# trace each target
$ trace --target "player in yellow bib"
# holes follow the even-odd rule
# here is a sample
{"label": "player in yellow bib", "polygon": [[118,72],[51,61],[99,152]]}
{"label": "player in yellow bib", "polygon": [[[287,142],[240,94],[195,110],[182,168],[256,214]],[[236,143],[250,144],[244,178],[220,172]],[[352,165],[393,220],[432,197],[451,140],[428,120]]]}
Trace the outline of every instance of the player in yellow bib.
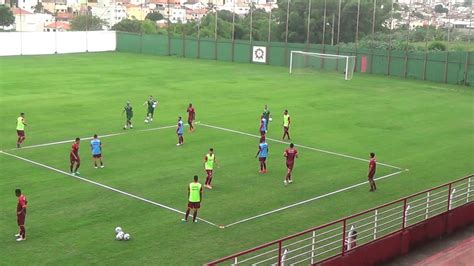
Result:
{"label": "player in yellow bib", "polygon": [[213,148],[210,148],[209,151],[208,155],[207,153],[204,159],[204,164],[205,170],[207,175],[206,180],[204,187],[209,188],[207,189],[212,189],[211,182],[212,182],[214,165],[215,163],[218,167],[218,164],[215,155],[213,151]]}
{"label": "player in yellow bib", "polygon": [[24,113],[20,113],[20,115],[17,119],[17,127],[16,127],[18,139],[17,140],[17,148],[19,148],[26,138],[25,135],[25,126],[27,126],[26,122],[25,121],[25,115]]}
{"label": "player in yellow bib", "polygon": [[286,135],[287,136],[289,141],[291,139],[289,134],[289,130],[290,124],[291,123],[290,116],[287,109],[286,111],[285,109],[283,117],[283,125],[284,133],[282,139],[283,140],[285,140]]}
{"label": "player in yellow bib", "polygon": [[202,199],[202,186],[198,181],[198,177],[196,174],[194,177],[194,182],[190,183],[188,186],[188,205],[187,210],[185,216],[186,217],[182,219],[183,222],[187,222],[191,209],[194,209],[193,218],[193,222],[196,223],[197,221],[197,217],[198,209],[200,208],[200,204]]}

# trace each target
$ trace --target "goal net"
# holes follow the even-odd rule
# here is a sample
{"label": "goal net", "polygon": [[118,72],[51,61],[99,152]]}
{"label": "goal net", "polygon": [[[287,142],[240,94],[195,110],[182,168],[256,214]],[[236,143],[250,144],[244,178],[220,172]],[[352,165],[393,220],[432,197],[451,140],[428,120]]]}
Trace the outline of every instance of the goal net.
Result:
{"label": "goal net", "polygon": [[356,60],[356,56],[350,56],[327,54],[306,52],[300,51],[291,51],[290,58],[290,74],[309,74],[317,72],[336,72],[344,75],[345,80],[350,80],[353,76]]}

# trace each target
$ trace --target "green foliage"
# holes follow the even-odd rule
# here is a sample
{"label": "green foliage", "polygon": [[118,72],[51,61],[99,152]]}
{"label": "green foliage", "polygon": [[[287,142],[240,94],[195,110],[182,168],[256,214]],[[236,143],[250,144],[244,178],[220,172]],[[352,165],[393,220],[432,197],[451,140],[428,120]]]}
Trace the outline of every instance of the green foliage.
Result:
{"label": "green foliage", "polygon": [[[325,5],[324,1],[313,1],[311,6],[310,35],[310,42],[317,43],[322,43],[323,38],[322,33],[324,24],[325,30],[325,34],[324,39],[326,44],[330,43],[332,37],[332,30],[334,27],[334,41],[336,42],[337,38],[339,1],[327,1],[326,11],[326,19],[324,19],[324,13]],[[290,1],[290,11],[288,29],[288,41],[304,43],[306,41],[307,23],[307,13],[308,5],[307,1]],[[341,1],[341,10],[339,42],[351,42],[355,40],[358,0]],[[361,13],[359,21],[359,38],[372,34],[372,23],[373,1],[361,1],[360,10],[365,10],[370,12]],[[391,1],[387,0],[381,0],[376,7],[375,13],[376,13],[375,32],[386,31],[382,24],[388,19],[390,13]],[[280,41],[284,41],[286,26],[286,13],[288,4],[287,0],[278,0],[279,9],[275,14],[278,25],[276,33]],[[334,25],[331,21],[334,15]],[[383,4],[384,8],[380,8]]]}
{"label": "green foliage", "polygon": [[141,24],[142,32],[146,34],[156,34],[157,32],[157,27],[155,22],[147,19],[143,20],[145,21],[141,21]]}
{"label": "green foliage", "polygon": [[[268,41],[269,25],[270,24],[271,41],[285,41],[286,23],[287,10],[288,4],[287,0],[278,0],[278,8],[272,10],[272,18],[269,22],[269,14],[262,9],[257,9],[252,5],[252,17],[249,13],[244,16],[234,15],[235,25],[234,38],[238,40],[249,40],[252,31],[252,40],[257,41]],[[307,34],[308,2],[299,0],[290,2],[290,6],[288,30],[288,42],[302,43],[306,42]],[[355,40],[355,29],[358,0],[352,0],[348,1],[343,1],[341,5],[341,17],[339,39],[340,42],[350,42]],[[312,1],[309,40],[312,43],[321,43],[323,38],[322,34],[324,18],[324,1]],[[332,35],[332,27],[334,27],[334,41],[337,41],[338,13],[338,0],[328,0],[327,5],[325,43],[330,43]],[[221,38],[232,39],[232,20],[233,14],[229,11],[217,11],[217,37]],[[391,0],[381,0],[375,11],[376,11],[375,31],[380,32],[387,31],[383,26],[390,13]],[[206,38],[214,38],[215,30],[215,12],[209,12],[201,21],[199,27],[201,37]],[[372,33],[372,15],[361,14],[359,24],[359,37],[364,37]],[[373,13],[373,4],[369,1],[362,1],[360,6],[361,10],[371,10],[370,13]],[[196,23],[194,27],[186,27],[186,35],[197,36],[198,26]],[[174,24],[169,26],[171,34],[176,34],[180,35],[182,27]],[[208,4],[208,10],[213,10],[213,4]],[[333,14],[335,18],[334,25],[332,25]],[[380,7],[384,4],[384,8]]]}
{"label": "green foliage", "polygon": [[141,33],[142,31],[141,22],[137,20],[125,19],[112,26],[112,30],[119,31],[128,32]]}
{"label": "green foliage", "polygon": [[0,5],[0,26],[3,27],[7,27],[13,24],[15,20],[15,19],[11,10],[8,6],[4,5]]}
{"label": "green foliage", "polygon": [[413,13],[414,17],[421,19],[424,19],[424,15],[421,13],[417,11],[418,12],[415,12]]}
{"label": "green foliage", "polygon": [[[397,49],[414,51],[427,49],[426,42],[445,41],[447,32],[443,29],[432,27],[418,27],[409,31],[407,25],[403,25],[399,28],[391,31],[385,26],[390,17],[401,19],[401,12],[392,13],[390,0],[376,1],[374,32],[372,35],[373,1],[360,1],[359,40],[357,47],[372,49]],[[267,41],[270,33],[271,41],[285,42],[285,38],[288,1],[284,0],[279,0],[278,7],[272,10],[271,19],[265,10],[252,7],[252,12],[243,16],[235,15],[229,11],[217,11],[217,39],[223,39],[250,40],[251,32],[253,41]],[[337,45],[339,0],[327,0],[326,9],[326,20],[324,16],[324,1],[313,1],[311,3],[311,18],[309,22],[309,42],[315,44],[330,44],[332,38]],[[209,4],[207,8],[210,12],[199,21],[190,21],[186,24],[177,23],[169,25],[169,36],[179,36],[183,35],[197,37],[199,31],[200,38],[215,38],[216,15],[213,5]],[[308,20],[308,2],[301,0],[290,1],[289,9],[288,42],[293,43],[303,43],[307,42]],[[349,0],[341,2],[341,14],[339,38],[339,45],[346,47],[355,47],[357,15],[359,0]],[[453,30],[450,36],[450,40],[463,41],[469,40],[469,35]],[[396,2],[393,6],[394,12],[402,9]],[[414,16],[423,17],[421,13],[414,12]],[[167,34],[166,30],[161,29],[159,34]],[[232,30],[232,21],[236,22]],[[234,36],[231,35],[234,29]]]}
{"label": "green foliage", "polygon": [[436,6],[435,4],[435,9],[433,10],[437,13],[448,13],[449,10],[446,8],[441,4],[437,4]]}
{"label": "green foliage", "polygon": [[107,26],[107,23],[103,20],[96,16],[88,15],[81,15],[74,17],[71,22],[71,30],[74,31],[84,31],[88,30],[91,31],[98,30],[102,30],[104,26]]}
{"label": "green foliage", "polygon": [[152,13],[148,13],[145,18],[146,19],[150,20],[155,22],[163,19],[164,17],[161,13],[157,12],[150,12]]}
{"label": "green foliage", "polygon": [[157,27],[155,22],[150,20],[146,19],[142,21],[138,20],[124,19],[112,27],[112,30],[127,32],[139,33],[150,34],[156,34],[158,31]]}
{"label": "green foliage", "polygon": [[441,42],[435,42],[431,43],[428,47],[428,50],[441,51],[445,51],[446,49],[446,45]]}
{"label": "green foliage", "polygon": [[37,13],[42,13],[44,8],[43,4],[41,2],[37,2],[39,3],[34,7],[34,12]]}

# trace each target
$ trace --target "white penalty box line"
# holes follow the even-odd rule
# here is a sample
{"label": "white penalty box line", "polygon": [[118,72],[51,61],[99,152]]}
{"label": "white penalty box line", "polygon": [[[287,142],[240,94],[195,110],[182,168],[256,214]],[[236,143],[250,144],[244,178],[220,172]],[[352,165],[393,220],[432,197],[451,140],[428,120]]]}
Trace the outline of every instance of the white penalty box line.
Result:
{"label": "white penalty box line", "polygon": [[[367,181],[359,183],[338,190],[321,195],[312,198],[299,202],[282,207],[269,211],[250,217],[234,222],[224,226],[225,228],[229,227],[246,222],[272,214],[278,212],[285,210],[317,200],[333,195],[339,193],[367,184]],[[379,180],[400,174],[409,170],[406,169],[402,170],[373,179],[375,180]]]}
{"label": "white penalty box line", "polygon": [[[174,125],[170,125],[168,126],[164,126],[137,130],[131,129],[127,132],[113,133],[111,134],[99,135],[99,138],[104,138],[118,136],[128,134],[130,134],[130,132],[142,132],[153,131],[172,128],[176,128],[178,126]],[[67,143],[70,143],[74,141],[74,139],[70,140],[59,141],[47,143],[32,145],[21,147],[20,149],[16,148],[7,150],[8,151],[14,151],[26,149],[42,147],[55,145]],[[83,137],[85,138],[81,138],[81,140],[89,140],[93,138],[94,137]]]}
{"label": "white penalty box line", "polygon": [[[343,188],[321,195],[305,200],[279,208],[234,222],[224,226],[224,228],[230,227],[239,224],[279,212],[295,207],[317,200],[339,193],[367,184],[367,181],[366,181]],[[298,144],[293,144],[297,147],[300,147],[306,149],[337,156],[360,161],[369,162],[369,160],[353,156],[320,149]],[[202,123],[199,125],[215,129],[257,138],[261,137],[258,135],[248,133],[227,128],[226,128]],[[397,170],[395,173],[391,173],[374,179],[376,180],[380,180],[400,174],[410,170],[384,163],[378,163],[379,164]],[[265,138],[268,140],[279,143],[284,144],[288,144],[291,142],[287,142],[280,140],[269,138]]]}
{"label": "white penalty box line", "polygon": [[[270,211],[243,219],[224,226],[213,223],[200,218],[198,219],[209,224],[220,228],[224,228],[232,226],[278,212],[304,204],[326,197],[348,190],[364,185],[367,182],[362,182],[357,184],[305,200]],[[4,151],[0,151],[0,153],[49,169],[96,185],[140,200],[144,201],[181,214],[185,214],[183,212],[156,202],[131,194],[85,178],[79,177],[58,169],[18,156],[8,153]],[[368,162],[369,160],[353,156],[302,145],[298,144],[293,144],[297,147],[341,157],[361,161]],[[198,122],[194,123],[206,127],[256,138],[260,138],[261,136],[231,129]],[[397,169],[399,171],[374,179],[379,180],[400,174],[409,170],[403,168],[384,163],[378,162],[379,165],[385,166],[393,169]],[[67,140],[61,141],[27,146],[18,149],[10,149],[13,150],[18,150],[48,146],[67,143],[74,141],[75,140]],[[142,132],[173,128],[177,125],[169,125],[171,126],[166,126],[136,130],[133,131],[137,132]],[[124,132],[101,135],[100,138],[104,138],[128,134],[132,131],[131,129],[129,132]],[[290,142],[269,138],[267,140],[283,144],[289,144]],[[92,137],[85,137],[84,140],[92,139]]]}
{"label": "white penalty box line", "polygon": [[[294,143],[294,146],[323,153],[330,154],[332,155],[346,158],[361,161],[368,162],[370,161],[366,159],[353,156],[344,154],[316,148]],[[201,126],[203,126],[211,128],[220,130],[234,133],[248,136],[256,138],[261,138],[261,136],[244,132],[227,128],[216,126],[211,125],[203,123],[200,123]],[[409,170],[403,168],[384,163],[378,162],[377,161],[377,165],[380,165],[399,170]],[[269,138],[265,138],[268,140],[272,140],[271,141],[283,144],[290,144],[290,142]]]}
{"label": "white penalty box line", "polygon": [[[83,177],[78,176],[56,168],[34,161],[26,158],[9,153],[4,151],[0,151],[0,153],[23,161],[61,174],[78,179],[80,180],[94,185],[120,194],[151,204],[165,209],[174,212],[184,215],[186,213],[176,209],[154,201],[132,194],[112,187]],[[221,227],[216,224],[205,219],[198,217],[196,218],[203,222],[216,227]]]}

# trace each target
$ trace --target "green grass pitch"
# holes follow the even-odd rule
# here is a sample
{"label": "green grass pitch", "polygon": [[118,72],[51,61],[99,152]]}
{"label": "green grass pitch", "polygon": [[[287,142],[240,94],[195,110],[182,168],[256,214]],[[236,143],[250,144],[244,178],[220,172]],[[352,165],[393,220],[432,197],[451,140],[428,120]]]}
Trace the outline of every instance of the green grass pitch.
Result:
{"label": "green grass pitch", "polygon": [[[199,216],[217,225],[228,225],[253,216],[366,181],[367,162],[337,155],[342,154],[365,159],[372,150],[377,154],[378,161],[409,170],[379,181],[377,193],[369,193],[366,184],[298,206],[222,229],[204,222],[183,224],[181,214],[0,153],[0,230],[1,264],[174,264],[199,264],[339,218],[458,178],[474,171],[474,96],[471,88],[396,79],[381,76],[357,75],[350,82],[335,74],[288,75],[288,68],[119,53],[69,55],[6,57],[0,59],[0,150],[67,172],[71,142],[19,150],[15,149],[15,123],[19,112],[25,112],[28,124],[26,146],[100,135],[124,133],[103,138],[105,169],[93,169],[87,139],[81,142],[81,177],[183,211],[186,206],[186,188],[195,173],[204,181],[203,158],[209,147],[213,147],[220,164],[213,181],[214,190],[205,192]],[[206,126],[210,125],[254,135],[258,134],[259,116],[267,103],[273,115],[268,137],[279,141],[281,134],[282,110],[288,109],[292,118],[291,134],[294,142],[301,145],[294,172],[295,183],[285,187],[283,181],[285,170],[283,151],[288,145],[269,140],[268,174],[258,174],[258,161],[254,157],[259,144],[256,137]],[[13,236],[17,231],[14,190],[17,186],[23,190],[29,201],[27,221],[27,241],[16,243]],[[174,125],[179,115],[186,117],[186,106],[191,102],[196,106],[198,124],[195,133],[185,133],[185,145],[178,147],[174,127],[144,131]],[[153,123],[143,123],[146,110],[142,104],[151,93],[160,101]],[[133,130],[123,131],[122,108],[128,99],[135,109]],[[113,229],[119,225],[133,236],[129,242],[115,241]],[[395,173],[397,169],[379,165],[377,177]],[[309,148],[326,150],[338,154],[329,154]]]}

